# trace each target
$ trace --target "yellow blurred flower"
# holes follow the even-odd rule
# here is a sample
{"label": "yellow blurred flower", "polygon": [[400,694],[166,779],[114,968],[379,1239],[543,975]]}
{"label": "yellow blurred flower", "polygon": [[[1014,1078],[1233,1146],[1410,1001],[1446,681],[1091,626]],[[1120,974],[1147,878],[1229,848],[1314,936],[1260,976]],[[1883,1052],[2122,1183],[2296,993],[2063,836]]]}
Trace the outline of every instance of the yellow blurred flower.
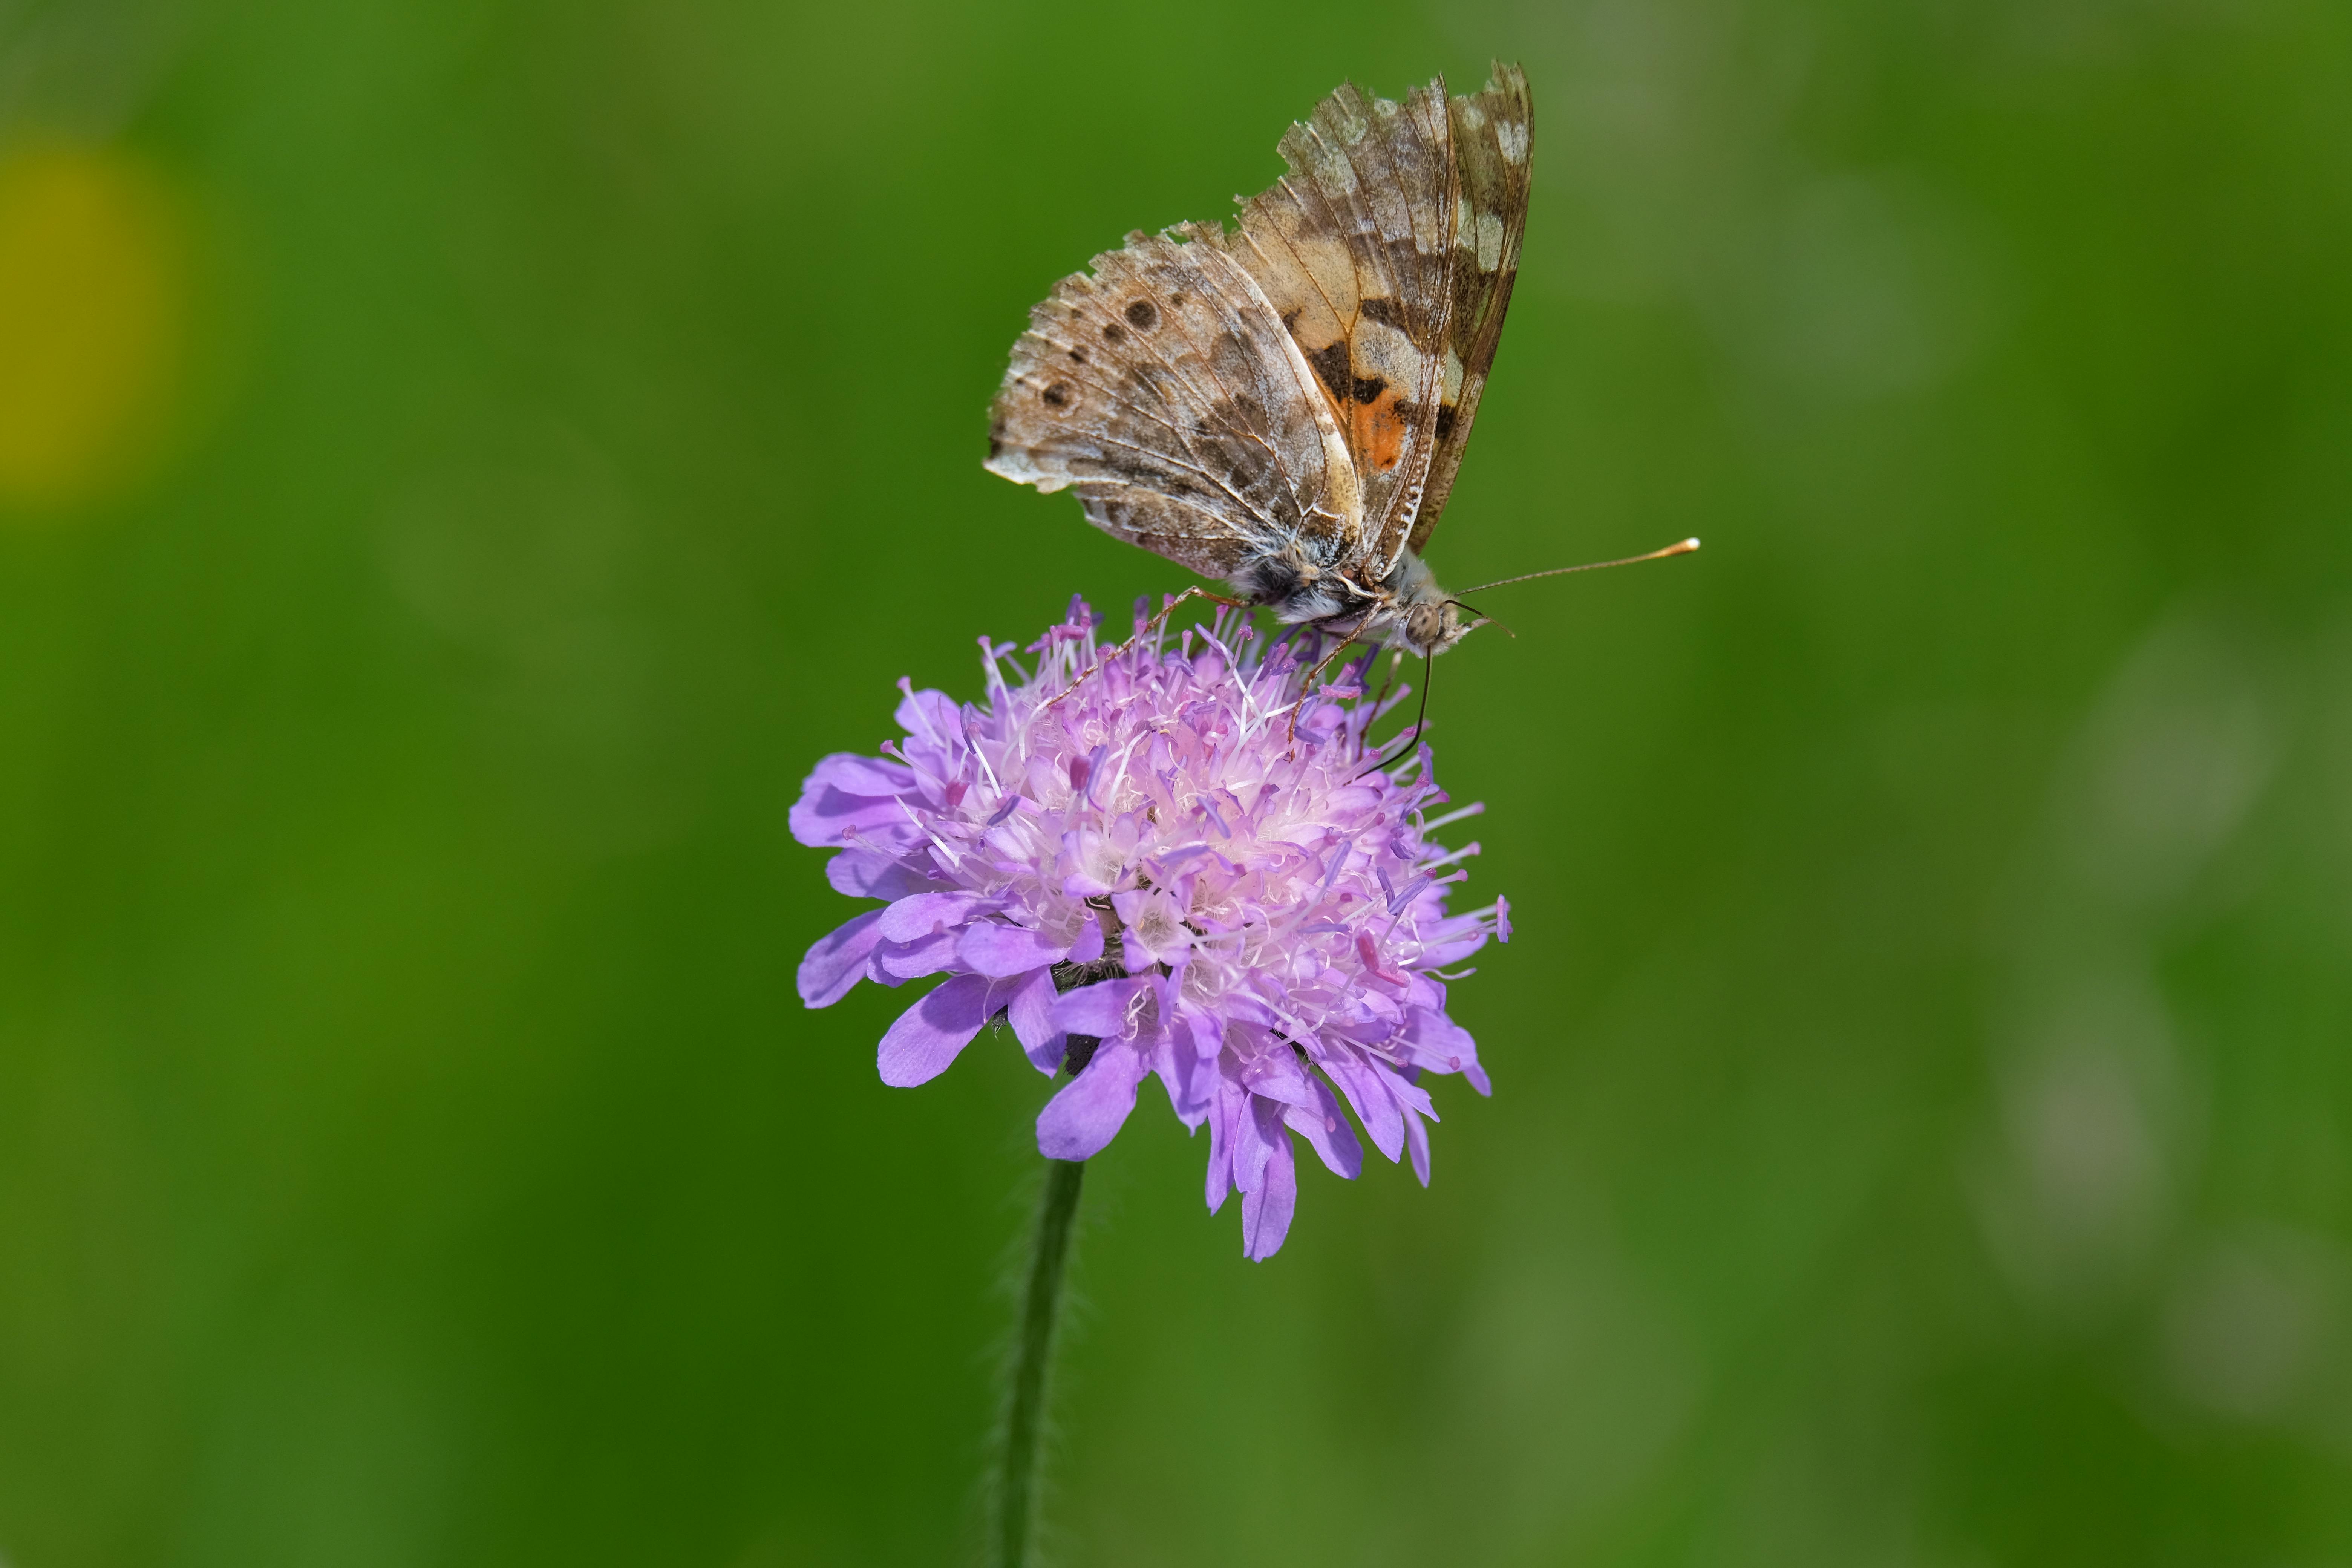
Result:
{"label": "yellow blurred flower", "polygon": [[0,506],[45,510],[101,495],[135,475],[153,444],[182,377],[189,314],[190,248],[183,216],[160,181],[134,156],[116,149],[54,143],[0,153]]}

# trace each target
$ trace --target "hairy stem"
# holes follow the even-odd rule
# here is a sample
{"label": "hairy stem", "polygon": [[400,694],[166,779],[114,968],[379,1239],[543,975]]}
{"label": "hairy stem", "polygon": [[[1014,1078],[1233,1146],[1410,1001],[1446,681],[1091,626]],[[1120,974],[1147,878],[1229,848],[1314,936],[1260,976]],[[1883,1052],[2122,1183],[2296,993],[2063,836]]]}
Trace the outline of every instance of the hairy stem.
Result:
{"label": "hairy stem", "polygon": [[[1053,1352],[1085,1163],[1050,1160],[1034,1238],[1034,1250],[1021,1305],[997,1489],[995,1568],[1027,1568],[1034,1542],[1039,1454],[1044,1432]],[[1073,1079],[1085,1067],[1099,1041],[1078,1035],[1069,1039],[1064,1068]]]}
{"label": "hairy stem", "polygon": [[1005,1430],[999,1492],[998,1568],[1026,1568],[1032,1542],[1039,1447],[1042,1438],[1053,1349],[1071,1236],[1085,1169],[1084,1162],[1047,1161],[1048,1172],[1035,1233],[1034,1253],[1023,1300]]}

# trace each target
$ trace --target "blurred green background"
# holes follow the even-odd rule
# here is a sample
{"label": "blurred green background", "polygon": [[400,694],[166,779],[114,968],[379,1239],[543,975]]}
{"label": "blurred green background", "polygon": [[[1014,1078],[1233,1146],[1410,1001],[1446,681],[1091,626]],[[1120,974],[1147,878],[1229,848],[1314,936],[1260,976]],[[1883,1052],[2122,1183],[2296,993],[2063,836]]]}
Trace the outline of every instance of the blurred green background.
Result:
{"label": "blurred green background", "polygon": [[1187,577],[982,470],[985,406],[1029,304],[1125,230],[1214,216],[1276,174],[1278,132],[1345,76],[1385,91],[1518,58],[1537,93],[1537,192],[1509,331],[1434,563],[1455,584],[1706,536],[1696,559],[1495,595],[1504,618],[1437,670],[1435,733],[1451,788],[1489,803],[1473,889],[1509,893],[1521,933],[1455,994],[1498,1092],[1441,1086],[1433,1190],[1381,1163],[1352,1185],[1309,1169],[1288,1247],[1254,1267],[1156,1090],[1091,1175],[1050,1524],[1066,1564],[2352,1564],[2352,12],[2336,0],[1605,0],[1558,5],[802,5],[715,0],[486,3],[0,4],[0,1552],[11,1566],[945,1563],[969,1551],[1008,1251],[1026,1218],[1042,1083],[1000,1037],[919,1091],[882,1088],[872,1048],[904,993],[803,1013],[791,974],[807,943],[850,913],[784,818],[814,759],[882,740],[898,676],[975,696],[977,635],[1030,638],[1079,590],[1110,611]]}

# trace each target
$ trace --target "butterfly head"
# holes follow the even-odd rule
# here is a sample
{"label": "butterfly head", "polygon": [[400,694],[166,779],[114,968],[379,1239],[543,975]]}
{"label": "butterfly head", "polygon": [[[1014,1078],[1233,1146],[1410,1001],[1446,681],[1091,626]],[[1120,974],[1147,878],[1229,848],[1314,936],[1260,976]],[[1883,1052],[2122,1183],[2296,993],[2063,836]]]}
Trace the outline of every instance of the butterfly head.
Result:
{"label": "butterfly head", "polygon": [[1440,587],[1424,562],[1409,550],[1384,587],[1390,599],[1388,640],[1392,645],[1424,657],[1447,650],[1486,620],[1484,616],[1463,617],[1464,605]]}
{"label": "butterfly head", "polygon": [[1391,641],[1423,657],[1450,648],[1484,621],[1463,619],[1459,606],[1449,601],[1416,604],[1403,609]]}

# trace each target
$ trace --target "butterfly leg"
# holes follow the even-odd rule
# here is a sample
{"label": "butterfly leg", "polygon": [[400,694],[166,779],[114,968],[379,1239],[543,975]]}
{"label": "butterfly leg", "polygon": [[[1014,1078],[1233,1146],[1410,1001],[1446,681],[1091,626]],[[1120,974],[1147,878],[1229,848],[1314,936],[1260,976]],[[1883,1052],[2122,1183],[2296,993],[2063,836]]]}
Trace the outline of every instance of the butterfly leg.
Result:
{"label": "butterfly leg", "polygon": [[1201,598],[1228,608],[1246,610],[1255,607],[1251,602],[1218,595],[1195,584],[1171,597],[1162,609],[1139,627],[1135,634],[1108,655],[1088,667],[1070,685],[1045,703],[1040,711],[1047,710],[1076,690],[1085,681],[1112,660],[1125,654],[1145,636],[1160,628],[1176,609],[1191,599]]}
{"label": "butterfly leg", "polygon": [[1361,638],[1362,626],[1348,633],[1336,648],[1318,664],[1302,683],[1301,695],[1292,710],[1289,726],[1288,742],[1295,747],[1298,720],[1321,674]]}

